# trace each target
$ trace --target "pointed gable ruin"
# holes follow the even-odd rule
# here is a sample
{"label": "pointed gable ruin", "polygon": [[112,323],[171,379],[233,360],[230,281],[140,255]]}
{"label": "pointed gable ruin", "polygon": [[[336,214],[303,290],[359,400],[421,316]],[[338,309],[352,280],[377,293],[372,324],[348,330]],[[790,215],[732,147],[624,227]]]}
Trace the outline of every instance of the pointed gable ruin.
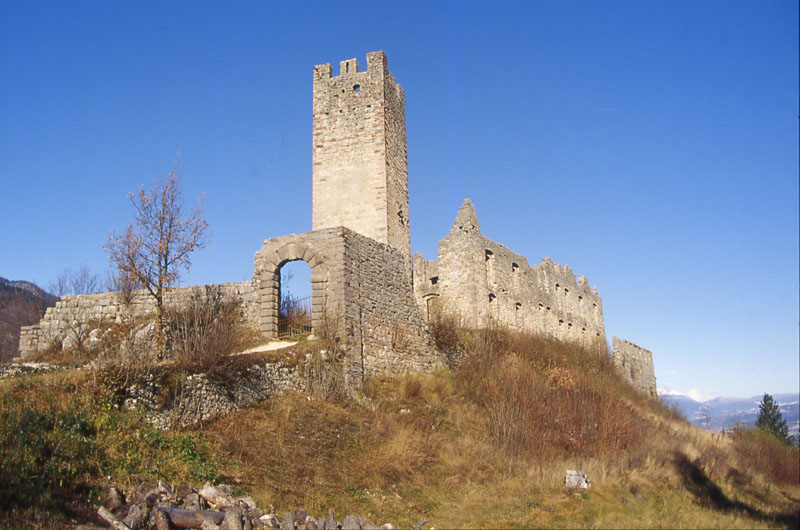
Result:
{"label": "pointed gable ruin", "polygon": [[483,327],[494,321],[511,329],[580,343],[587,346],[604,345],[606,340],[601,299],[596,288],[592,289],[585,277],[575,275],[569,267],[557,265],[549,258],[544,258],[541,263],[530,266],[525,257],[482,235],[474,204],[467,198],[459,209],[450,231],[439,243],[437,260],[426,260],[420,253],[415,254],[413,260],[415,298],[423,313],[429,317],[432,311],[441,311],[459,317],[463,325],[470,327]]}

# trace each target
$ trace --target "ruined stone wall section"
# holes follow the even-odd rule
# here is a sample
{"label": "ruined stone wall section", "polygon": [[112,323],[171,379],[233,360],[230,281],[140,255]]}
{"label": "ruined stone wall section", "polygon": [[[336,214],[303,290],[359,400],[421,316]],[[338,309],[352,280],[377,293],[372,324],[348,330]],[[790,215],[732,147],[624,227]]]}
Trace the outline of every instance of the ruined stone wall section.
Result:
{"label": "ruined stone wall section", "polygon": [[439,269],[437,260],[426,260],[421,253],[415,253],[412,260],[413,266],[413,287],[415,300],[424,317],[429,320],[440,295],[439,290]]}
{"label": "ruined stone wall section", "polygon": [[410,274],[410,244],[404,92],[388,70],[386,58],[382,51],[367,53],[367,71],[360,71],[357,59],[341,61],[339,75],[332,77],[330,64],[315,66],[313,97],[313,212],[312,227],[314,231],[343,226],[397,249],[404,255],[407,263],[406,269]]}
{"label": "ruined stone wall section", "polygon": [[338,306],[343,303],[344,293],[343,246],[339,227],[307,233],[294,234],[266,240],[255,256],[254,267],[254,279],[259,301],[259,329],[266,338],[277,338],[280,288],[280,269],[287,262],[301,260],[305,261],[311,269],[312,313],[312,326],[318,330],[325,319],[331,318],[334,313],[340,313]]}
{"label": "ruined stone wall section", "polygon": [[397,374],[407,372],[432,371],[438,364],[438,358],[431,345],[426,323],[415,302],[403,255],[398,250],[351,231],[344,230],[346,245],[345,258],[347,262],[348,306],[354,309],[353,316],[358,319],[353,330],[362,337],[365,376]]}
{"label": "ruined stone wall section", "polygon": [[[65,296],[54,306],[47,309],[45,315],[37,325],[21,327],[20,344],[20,355],[23,359],[38,351],[46,350],[57,341],[63,341],[68,332],[80,325],[85,325],[91,322],[110,321],[120,322],[123,315],[126,314],[137,317],[156,313],[155,299],[144,290],[132,293],[131,303],[123,304],[118,293],[101,293]],[[243,318],[253,329],[258,329],[258,300],[254,281],[213,285],[208,287],[219,288],[223,296],[236,298],[241,301]],[[169,289],[165,292],[164,303],[166,307],[183,307],[196,292],[204,293],[205,286],[190,286]]]}
{"label": "ruined stone wall section", "polygon": [[[596,289],[592,289],[584,276],[576,277],[569,267],[557,265],[549,257],[531,267],[525,257],[483,236],[480,232],[476,214],[471,202],[467,200],[461,208],[450,233],[439,243],[438,262],[426,261],[420,256],[414,261],[423,269],[415,272],[415,291],[417,303],[421,304],[425,297],[438,294],[444,311],[460,315],[466,326],[481,327],[493,321],[507,326],[512,329],[577,342],[587,345],[606,343],[601,299]],[[437,270],[436,285],[431,285],[430,271]]]}
{"label": "ruined stone wall section", "polygon": [[652,354],[651,352],[631,342],[614,336],[612,342],[612,362],[616,370],[636,389],[652,398],[657,400],[657,389]]}
{"label": "ruined stone wall section", "polygon": [[158,398],[161,387],[150,374],[144,380],[128,388],[128,395],[123,403],[126,408],[141,411],[146,421],[155,427],[164,430],[177,426],[184,428],[248,407],[289,390],[299,392],[308,391],[308,382],[303,375],[310,367],[310,354],[302,364],[286,365],[281,362],[269,362],[255,363],[249,367],[234,380],[224,384],[215,381],[206,374],[196,374],[189,376],[183,381],[175,399],[163,405]]}
{"label": "ruined stone wall section", "polygon": [[261,308],[261,330],[268,337],[276,337],[280,268],[288,261],[304,259],[312,268],[312,325],[315,335],[321,335],[324,327],[328,336],[335,336],[337,347],[345,356],[345,378],[351,385],[360,386],[365,376],[372,375],[432,370],[438,362],[431,346],[426,324],[414,301],[410,279],[406,271],[404,256],[398,250],[341,226],[329,229],[268,239],[256,256],[255,274]]}
{"label": "ruined stone wall section", "polygon": [[334,340],[336,349],[344,356],[345,381],[359,387],[364,375],[361,334],[356,332],[359,312],[348,296],[349,287],[348,278],[350,274],[345,257],[346,248],[344,234],[348,229],[341,226],[307,233],[294,234],[266,240],[260,251],[256,253],[254,276],[259,294],[260,312],[260,330],[265,337],[274,339],[278,338],[278,322],[281,267],[287,262],[299,260],[307,261],[311,269],[312,297],[312,333],[326,340]]}

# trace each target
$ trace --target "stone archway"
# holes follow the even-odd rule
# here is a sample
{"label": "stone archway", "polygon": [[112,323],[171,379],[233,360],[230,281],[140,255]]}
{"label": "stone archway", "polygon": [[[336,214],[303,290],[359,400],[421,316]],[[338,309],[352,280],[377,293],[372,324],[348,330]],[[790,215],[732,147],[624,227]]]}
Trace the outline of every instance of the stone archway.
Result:
{"label": "stone archway", "polygon": [[441,305],[440,296],[438,293],[428,293],[422,296],[423,303],[424,315],[427,322],[431,322],[431,314],[441,309]]}
{"label": "stone archway", "polygon": [[276,242],[274,246],[266,245],[257,260],[258,268],[255,275],[258,285],[260,310],[259,315],[260,332],[267,338],[278,338],[278,318],[280,303],[280,268],[288,262],[301,260],[306,262],[311,268],[312,300],[312,333],[317,333],[323,320],[328,278],[328,269],[324,256],[306,243],[292,242],[282,243]]}

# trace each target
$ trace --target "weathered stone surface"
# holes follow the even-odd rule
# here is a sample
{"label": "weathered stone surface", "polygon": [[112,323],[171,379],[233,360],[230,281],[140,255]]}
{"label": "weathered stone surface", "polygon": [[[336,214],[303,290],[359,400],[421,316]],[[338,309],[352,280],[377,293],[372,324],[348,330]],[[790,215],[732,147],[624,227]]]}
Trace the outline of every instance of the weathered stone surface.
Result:
{"label": "weathered stone surface", "polygon": [[107,498],[104,504],[107,509],[113,511],[119,508],[125,504],[125,497],[123,493],[117,488],[112,486],[109,490]]}
{"label": "weathered stone surface", "polygon": [[344,518],[342,525],[342,530],[361,530],[362,519],[356,516],[349,515]]}
{"label": "weathered stone surface", "polygon": [[[104,506],[98,510],[98,515],[115,528],[121,529],[149,528],[156,527],[160,529],[177,528],[199,528],[209,530],[251,530],[255,528],[268,528],[286,530],[315,530],[330,529],[375,530],[379,528],[394,528],[390,523],[379,527],[358,516],[348,515],[341,524],[337,523],[334,509],[329,509],[329,518],[316,519],[301,508],[293,512],[286,512],[283,517],[263,513],[249,497],[234,497],[230,486],[222,484],[215,486],[206,483],[200,491],[204,492],[205,498],[218,500],[223,505],[211,510],[207,505],[197,509],[187,508],[191,496],[196,496],[198,491],[185,484],[173,489],[169,484],[159,482],[158,486],[145,483],[128,492],[127,498],[113,485],[105,505],[117,505],[113,513]],[[127,513],[125,520],[120,520],[120,513]],[[415,528],[420,527],[428,519],[424,519]],[[90,525],[82,525],[84,529]]]}
{"label": "weathered stone surface", "polygon": [[[20,333],[20,357],[24,359],[55,344],[59,344],[66,349],[75,347],[82,343],[88,345],[100,341],[101,335],[98,325],[104,322],[122,322],[123,318],[132,319],[154,314],[156,310],[154,298],[144,291],[136,291],[129,302],[124,302],[117,293],[101,293],[67,296],[63,297],[54,307],[48,308],[43,318],[38,324],[22,327]],[[241,302],[242,318],[252,329],[257,329],[259,308],[256,284],[252,281],[207,286],[213,289],[218,288],[223,297],[234,297]],[[168,307],[183,307],[198,291],[198,287],[169,288],[164,295],[164,304]],[[145,327],[138,331],[137,340],[146,340],[152,336],[153,329]]]}
{"label": "weathered stone surface", "polygon": [[237,508],[233,508],[226,512],[223,520],[220,526],[220,530],[243,530],[242,515],[241,510]]}
{"label": "weathered stone surface", "polygon": [[33,374],[54,371],[61,371],[65,370],[65,367],[46,363],[4,363],[0,365],[0,379],[13,376],[28,374]]}
{"label": "weathered stone surface", "polygon": [[[124,403],[126,408],[141,410],[149,423],[160,429],[167,429],[173,426],[187,427],[255,404],[287,390],[302,391],[306,390],[306,380],[303,375],[302,365],[287,366],[280,362],[264,362],[251,365],[235,379],[226,383],[220,383],[210,380],[206,374],[198,374],[187,377],[177,394],[181,397],[168,405],[159,406],[157,397],[161,389],[151,376],[128,389],[128,397]],[[210,490],[205,488],[198,493],[213,504],[225,503],[226,493],[209,486]],[[226,498],[230,498],[229,491]]]}
{"label": "weathered stone surface", "polygon": [[[361,235],[343,226],[302,234],[296,234],[268,240],[256,256],[256,279],[263,283],[278,275],[279,268],[285,261],[302,259],[302,249],[313,248],[316,252],[316,263],[310,263],[315,289],[312,305],[312,326],[316,335],[327,333],[335,336],[339,350],[345,353],[345,370],[347,383],[359,387],[365,376],[432,370],[442,362],[431,346],[427,326],[414,301],[410,279],[406,273],[402,254],[390,246]],[[262,313],[261,330],[268,329],[273,336],[277,333],[278,290],[261,289],[261,307],[271,308],[268,313]],[[269,257],[282,253],[284,257],[276,264]]]}
{"label": "weathered stone surface", "polygon": [[566,470],[565,477],[565,488],[574,489],[588,489],[591,485],[591,481],[584,472],[573,470]]}
{"label": "weathered stone surface", "polygon": [[379,51],[366,54],[367,70],[360,71],[357,59],[341,61],[339,76],[332,76],[330,64],[318,65],[314,68],[313,100],[313,231],[343,226],[379,242],[387,244],[400,252],[406,272],[410,272],[410,239],[404,91],[389,71],[385,54]]}
{"label": "weathered stone surface", "polygon": [[133,530],[138,530],[144,527],[146,521],[150,513],[150,508],[145,504],[140,505],[133,505],[130,509],[127,515],[123,520],[124,523]]}
{"label": "weathered stone surface", "polygon": [[657,399],[657,389],[652,354],[651,352],[631,342],[613,336],[612,343],[612,361],[615,368],[634,388],[654,399]]}
{"label": "weathered stone surface", "polygon": [[458,315],[465,326],[472,327],[483,327],[494,321],[515,330],[577,342],[588,346],[605,343],[605,331],[601,300],[596,288],[591,289],[586,278],[574,274],[569,267],[556,265],[550,258],[544,258],[541,264],[530,267],[526,258],[483,236],[480,231],[476,211],[468,198],[459,210],[449,234],[439,242],[438,260],[425,260],[421,254],[415,254],[413,264],[415,299],[426,316],[437,306],[447,313]]}
{"label": "weathered stone surface", "polygon": [[292,513],[286,512],[281,521],[280,530],[294,530],[294,519]]}

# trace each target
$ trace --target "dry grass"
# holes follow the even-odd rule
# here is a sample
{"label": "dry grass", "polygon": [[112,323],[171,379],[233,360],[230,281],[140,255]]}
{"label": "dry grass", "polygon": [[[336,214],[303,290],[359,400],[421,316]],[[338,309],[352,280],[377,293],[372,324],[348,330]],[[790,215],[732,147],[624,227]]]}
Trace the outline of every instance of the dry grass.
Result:
{"label": "dry grass", "polygon": [[[747,471],[759,473],[767,483],[792,483],[797,484],[800,479],[800,460],[797,447],[791,448],[784,445],[772,435],[756,429],[737,428],[731,435],[734,451],[741,466],[747,466]],[[730,474],[737,478],[741,478],[746,475],[740,470],[732,468]]]}
{"label": "dry grass", "polygon": [[[508,333],[502,330],[470,331],[455,329],[456,347],[468,354],[460,367],[435,373],[369,379],[357,400],[328,401],[308,394],[289,393],[188,431],[158,436],[121,411],[98,409],[91,399],[78,398],[94,394],[68,377],[30,388],[29,410],[50,401],[84,411],[102,437],[102,459],[94,456],[84,461],[102,463],[103,469],[86,468],[82,479],[88,483],[112,472],[129,484],[157,473],[173,480],[219,471],[218,480],[234,484],[264,507],[280,512],[302,508],[319,515],[334,507],[339,515],[357,514],[373,522],[407,527],[426,516],[436,528],[590,527],[633,528],[769,528],[796,526],[800,497],[797,469],[798,454],[747,430],[728,435],[698,430],[655,401],[641,397],[616,376],[603,352],[588,352],[567,344]],[[589,492],[563,491],[564,469],[581,469],[594,481]],[[321,348],[319,343],[307,343],[268,354],[283,362],[300,361]],[[232,357],[232,363],[248,364],[260,355]],[[14,386],[0,383],[0,394],[14,392]],[[14,443],[9,431],[4,443]],[[4,415],[18,409],[8,405]]]}
{"label": "dry grass", "polygon": [[[770,517],[797,511],[800,488],[787,482],[768,491],[756,476],[749,476],[751,486],[742,488],[726,476],[730,469],[723,457],[730,457],[731,440],[698,430],[664,417],[674,427],[643,446],[635,459],[623,451],[615,455],[587,456],[558,445],[549,451],[560,456],[544,458],[515,454],[497,440],[489,428],[491,421],[486,409],[464,394],[458,374],[445,373],[370,380],[364,394],[375,404],[372,410],[357,405],[327,403],[302,394],[286,394],[265,405],[237,413],[206,426],[206,435],[229,461],[238,463],[225,469],[230,479],[278,512],[302,507],[314,513],[325,513],[331,506],[339,513],[358,513],[374,522],[408,526],[425,516],[437,527],[555,527],[740,528],[780,526],[782,521]],[[691,454],[691,469],[704,473],[730,505],[716,505],[706,500],[709,484],[697,485],[676,466],[677,450]],[[576,497],[563,491],[564,469],[584,469],[594,481],[593,489]]]}
{"label": "dry grass", "polygon": [[568,456],[606,458],[621,454],[634,454],[640,452],[648,435],[649,425],[638,417],[635,410],[645,400],[619,381],[603,351],[586,351],[571,344],[508,332],[500,328],[482,331],[470,355],[460,369],[460,380],[467,394],[487,411],[490,431],[497,443],[512,455],[540,461]]}
{"label": "dry grass", "polygon": [[[338,513],[357,513],[376,522],[408,526],[425,516],[437,527],[574,527],[723,528],[772,527],[793,524],[800,501],[800,486],[787,475],[767,488],[778,477],[752,464],[752,455],[734,449],[741,444],[733,437],[698,430],[658,403],[637,394],[618,379],[601,352],[587,352],[570,345],[491,330],[484,332],[464,332],[459,339],[470,354],[459,370],[427,375],[372,378],[363,389],[369,407],[351,402],[330,403],[302,394],[287,394],[261,406],[228,416],[206,426],[208,436],[230,462],[238,462],[224,471],[251,494],[280,511],[301,507],[317,514],[334,507]],[[564,469],[582,469],[595,483],[591,491],[575,496],[563,492]]]}

